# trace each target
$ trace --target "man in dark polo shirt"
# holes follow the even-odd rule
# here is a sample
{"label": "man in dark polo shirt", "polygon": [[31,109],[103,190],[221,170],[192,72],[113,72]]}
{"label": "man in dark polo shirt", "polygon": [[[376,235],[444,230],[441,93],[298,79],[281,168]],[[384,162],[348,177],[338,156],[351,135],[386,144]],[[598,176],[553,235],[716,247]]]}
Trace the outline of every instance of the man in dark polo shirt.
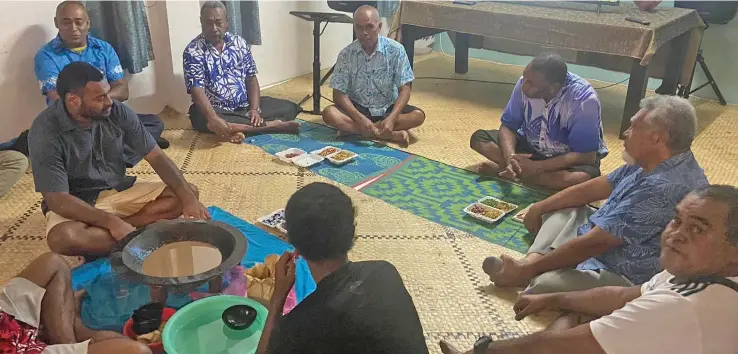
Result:
{"label": "man in dark polo shirt", "polygon": [[[322,183],[313,183],[297,191],[286,204],[285,215],[289,242],[295,246],[296,253],[284,253],[276,265],[276,281],[267,319],[257,353],[291,354],[349,354],[428,354],[418,314],[397,270],[393,265],[385,261],[349,262],[347,253],[353,245],[355,234],[355,210],[350,198],[337,187]],[[285,300],[295,281],[295,254],[304,257],[317,284],[316,290],[293,309],[289,314],[282,316]]]}
{"label": "man in dark polo shirt", "polygon": [[[209,219],[208,211],[199,201],[195,187],[187,183],[177,168],[159,147],[132,110],[125,105],[109,98],[110,86],[97,68],[85,62],[73,62],[62,69],[57,82],[57,91],[60,98],[36,118],[29,133],[29,146],[36,189],[43,197],[42,209],[47,217],[46,235],[50,249],[63,255],[99,256],[106,255],[114,244],[138,227],[147,225],[162,219],[173,219],[183,215],[188,218]],[[153,168],[162,180],[153,181],[137,181],[136,177],[126,176],[123,150],[126,145],[134,148]]]}

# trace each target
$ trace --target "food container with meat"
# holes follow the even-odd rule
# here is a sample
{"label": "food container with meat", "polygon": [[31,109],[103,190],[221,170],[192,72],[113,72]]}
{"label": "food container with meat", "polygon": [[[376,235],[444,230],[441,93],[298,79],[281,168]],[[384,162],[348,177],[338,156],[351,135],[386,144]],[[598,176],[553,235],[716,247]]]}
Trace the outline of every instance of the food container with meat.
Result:
{"label": "food container with meat", "polygon": [[290,148],[279,152],[275,154],[280,160],[290,163],[292,163],[296,157],[306,154],[306,152],[300,149],[294,148]]}

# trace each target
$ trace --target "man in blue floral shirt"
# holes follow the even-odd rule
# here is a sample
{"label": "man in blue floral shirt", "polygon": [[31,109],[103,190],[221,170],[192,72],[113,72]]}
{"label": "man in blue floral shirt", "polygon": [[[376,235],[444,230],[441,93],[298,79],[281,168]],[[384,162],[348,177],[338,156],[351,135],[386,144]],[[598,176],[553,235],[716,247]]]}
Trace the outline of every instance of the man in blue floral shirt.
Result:
{"label": "man in blue floral shirt", "polygon": [[347,134],[359,134],[365,138],[387,140],[406,146],[415,138],[410,129],[421,126],[425,119],[424,111],[408,104],[414,75],[403,46],[394,40],[379,35],[381,23],[377,9],[370,6],[361,6],[354,14],[354,28],[358,39],[340,51],[330,85],[333,90],[334,105],[327,107],[323,112],[323,121],[339,130],[339,135]]}
{"label": "man in blue floral shirt", "polygon": [[[496,285],[528,286],[527,293],[545,293],[574,291],[603,286],[630,286],[644,283],[660,271],[659,260],[660,248],[659,235],[675,215],[675,207],[691,190],[707,186],[708,181],[690,149],[697,127],[695,110],[687,100],[678,97],[658,95],[644,99],[641,103],[642,109],[631,119],[632,125],[626,133],[624,157],[626,164],[607,176],[602,176],[568,188],[532,206],[524,219],[525,227],[537,236],[527,256],[519,261],[506,257],[490,257],[482,264],[485,271]],[[600,210],[594,211],[585,205],[608,198]]]}
{"label": "man in blue floral shirt", "polygon": [[203,32],[192,40],[185,49],[183,55],[184,72],[187,91],[192,97],[193,104],[190,108],[189,115],[193,126],[196,130],[216,134],[224,140],[239,143],[243,140],[245,134],[256,134],[270,132],[297,133],[300,125],[294,121],[301,108],[290,101],[261,96],[256,65],[250,51],[250,45],[240,36],[227,32],[228,24],[224,5],[218,1],[207,1],[202,6],[200,19]]}

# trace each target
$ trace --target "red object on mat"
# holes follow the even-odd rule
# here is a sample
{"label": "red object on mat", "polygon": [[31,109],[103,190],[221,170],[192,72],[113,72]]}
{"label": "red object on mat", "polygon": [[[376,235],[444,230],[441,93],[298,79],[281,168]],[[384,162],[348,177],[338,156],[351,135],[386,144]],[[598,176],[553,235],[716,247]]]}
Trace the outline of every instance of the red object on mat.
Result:
{"label": "red object on mat", "polygon": [[[136,341],[137,335],[133,331],[132,327],[133,325],[133,321],[131,317],[125,324],[123,330],[123,335],[124,335]],[[161,319],[162,322],[168,321],[171,317],[175,314],[176,310],[172,308],[164,308],[162,312]],[[163,341],[162,342],[150,344],[148,346],[154,354],[164,354]]]}

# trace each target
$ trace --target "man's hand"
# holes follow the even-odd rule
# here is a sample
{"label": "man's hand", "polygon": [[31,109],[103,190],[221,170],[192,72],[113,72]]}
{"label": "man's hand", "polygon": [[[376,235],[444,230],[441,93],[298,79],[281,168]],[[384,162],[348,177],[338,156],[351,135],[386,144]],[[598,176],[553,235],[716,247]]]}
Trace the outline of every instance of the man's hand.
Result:
{"label": "man's hand", "polygon": [[388,117],[382,120],[378,125],[379,134],[386,135],[391,134],[394,130],[395,123],[396,121],[396,117],[392,116],[388,116]]}
{"label": "man's hand", "polygon": [[256,111],[253,109],[249,111],[249,113],[251,120],[251,125],[255,127],[261,127],[264,123],[264,121],[257,109]]}
{"label": "man's hand", "polygon": [[536,161],[531,160],[532,154],[514,154],[510,160],[511,164],[515,163],[518,167],[519,171],[517,173],[518,177],[525,176],[538,175],[544,171]]}
{"label": "man's hand", "polygon": [[124,238],[129,234],[135,231],[135,227],[118,217],[114,216],[113,217],[112,221],[108,228],[109,232],[110,232],[112,237],[117,241],[119,241]]}
{"label": "man's hand", "polygon": [[219,136],[223,138],[229,138],[232,134],[232,130],[230,126],[227,121],[219,117],[217,117],[212,119],[208,119],[206,126],[210,130]]}
{"label": "man's hand", "polygon": [[275,277],[275,285],[272,299],[280,301],[284,301],[295,283],[296,271],[296,257],[294,253],[290,252],[284,252],[277,262],[275,269],[276,272]]}
{"label": "man's hand", "polygon": [[363,137],[368,138],[373,138],[380,135],[379,129],[366,117],[362,115],[360,125],[360,132]]}
{"label": "man's hand", "polygon": [[533,315],[545,310],[553,309],[555,294],[543,294],[539,295],[521,295],[518,299],[513,308],[515,313],[515,320],[520,321],[530,315]]}
{"label": "man's hand", "polygon": [[543,222],[543,213],[540,208],[538,204],[533,204],[530,208],[526,214],[524,218],[524,225],[526,229],[530,232],[534,234],[538,233],[538,232],[542,226]]}
{"label": "man's hand", "polygon": [[211,216],[207,209],[199,200],[196,199],[188,203],[184,203],[183,208],[183,217],[187,219],[194,219],[207,220],[211,218]]}

